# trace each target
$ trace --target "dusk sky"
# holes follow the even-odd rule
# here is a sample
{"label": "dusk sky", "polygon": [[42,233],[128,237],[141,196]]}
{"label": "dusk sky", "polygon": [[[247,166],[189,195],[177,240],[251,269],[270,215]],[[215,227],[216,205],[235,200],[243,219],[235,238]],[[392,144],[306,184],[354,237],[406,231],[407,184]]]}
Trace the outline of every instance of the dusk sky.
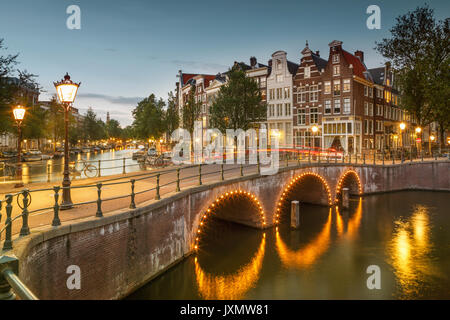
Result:
{"label": "dusk sky", "polygon": [[[396,16],[422,5],[423,1],[414,0],[402,1],[326,1],[322,0],[308,1],[297,0],[259,1],[202,1],[88,0],[0,0],[0,38],[4,38],[8,50],[2,54],[19,52],[20,68],[39,75],[38,81],[45,90],[40,96],[40,100],[47,100],[55,92],[53,81],[60,80],[68,71],[74,81],[82,82],[75,105],[83,114],[90,105],[104,121],[107,111],[124,126],[132,123],[131,111],[139,100],[152,93],[166,100],[167,93],[175,88],[176,76],[179,69],[189,73],[203,73],[214,74],[225,71],[235,61],[249,62],[249,56],[256,56],[259,62],[266,64],[272,53],[278,50],[287,51],[289,61],[298,62],[307,39],[312,50],[320,50],[322,57],[328,58],[328,43],[335,39],[343,41],[343,48],[352,53],[358,49],[364,51],[366,66],[379,67],[385,60],[373,51],[375,41],[387,36]],[[381,7],[381,30],[369,30],[366,26],[366,8],[373,3]],[[66,26],[66,7],[74,4],[81,8],[81,30],[69,30]],[[450,1],[427,1],[438,19],[449,17]]]}

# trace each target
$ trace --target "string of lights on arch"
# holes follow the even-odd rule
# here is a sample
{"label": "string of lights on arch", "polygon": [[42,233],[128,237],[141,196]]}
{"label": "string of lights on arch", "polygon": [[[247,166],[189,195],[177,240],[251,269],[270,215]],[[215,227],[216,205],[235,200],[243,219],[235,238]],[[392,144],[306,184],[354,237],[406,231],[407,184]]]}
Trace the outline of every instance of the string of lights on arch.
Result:
{"label": "string of lights on arch", "polygon": [[305,172],[292,178],[286,186],[278,202],[277,206],[277,210],[275,216],[275,224],[279,224],[279,218],[282,206],[282,202],[285,198],[286,194],[294,187],[299,180],[306,176],[312,176],[318,178],[323,184],[327,192],[328,200],[328,205],[332,206],[332,201],[331,192],[330,188],[326,180],[320,175],[316,173],[312,172]]}
{"label": "string of lights on arch", "polygon": [[196,251],[199,247],[200,235],[202,231],[202,228],[205,224],[209,216],[213,214],[215,209],[223,202],[237,196],[244,196],[251,200],[256,207],[257,207],[259,211],[258,213],[260,217],[262,226],[265,227],[266,223],[264,211],[261,203],[255,195],[250,192],[238,189],[238,190],[229,191],[216,198],[214,202],[212,202],[202,215],[199,224],[195,240],[194,248]]}
{"label": "string of lights on arch", "polygon": [[353,174],[356,178],[357,183],[358,187],[358,191],[359,195],[362,195],[363,191],[361,182],[359,176],[356,171],[355,171],[351,169],[348,170],[342,174],[338,182],[336,189],[336,193],[335,202],[338,202],[338,196],[340,193],[345,179],[349,174]]}

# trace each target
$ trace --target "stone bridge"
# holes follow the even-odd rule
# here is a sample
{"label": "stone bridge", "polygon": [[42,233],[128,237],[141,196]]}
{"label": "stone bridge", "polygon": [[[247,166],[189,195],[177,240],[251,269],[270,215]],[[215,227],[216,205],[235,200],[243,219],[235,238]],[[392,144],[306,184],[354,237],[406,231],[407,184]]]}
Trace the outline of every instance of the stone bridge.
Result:
{"label": "stone bridge", "polygon": [[[283,168],[275,175],[263,176],[256,174],[199,186],[167,195],[162,200],[145,202],[135,209],[123,209],[106,215],[102,218],[89,218],[55,227],[44,227],[18,242],[14,250],[20,261],[20,276],[39,298],[48,299],[112,299],[124,297],[191,253],[201,244],[201,236],[210,216],[215,215],[220,218],[262,229],[270,227],[277,223],[284,206],[292,199],[327,206],[339,201],[340,192],[345,186],[355,195],[361,195],[402,190],[433,190],[450,191],[449,161],[417,162],[394,165],[358,165],[320,164]],[[80,267],[82,277],[81,290],[69,290],[66,285],[67,275],[66,270],[69,265],[76,265]]]}

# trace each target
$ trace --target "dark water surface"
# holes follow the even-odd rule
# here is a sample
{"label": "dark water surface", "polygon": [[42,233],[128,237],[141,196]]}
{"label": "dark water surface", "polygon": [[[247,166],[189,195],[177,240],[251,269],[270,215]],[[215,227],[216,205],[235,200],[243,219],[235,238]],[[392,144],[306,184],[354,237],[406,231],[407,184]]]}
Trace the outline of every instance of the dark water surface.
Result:
{"label": "dark water surface", "polygon": [[[352,199],[349,211],[309,205],[301,205],[301,225],[299,230],[291,230],[286,214],[279,227],[263,231],[217,220],[210,220],[199,251],[131,295],[128,299],[450,299],[450,194],[442,192],[414,192],[410,191],[368,196]],[[378,265],[381,272],[381,289],[368,290],[367,280],[370,275],[366,272],[369,265]]]}

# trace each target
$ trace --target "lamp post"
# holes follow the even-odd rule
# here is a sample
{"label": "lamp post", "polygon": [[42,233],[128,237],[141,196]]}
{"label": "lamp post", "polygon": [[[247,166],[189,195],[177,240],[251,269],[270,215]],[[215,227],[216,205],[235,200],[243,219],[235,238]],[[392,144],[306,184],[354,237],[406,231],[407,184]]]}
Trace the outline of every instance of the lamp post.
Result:
{"label": "lamp post", "polygon": [[15,107],[13,110],[14,117],[18,128],[18,141],[17,145],[18,151],[18,163],[16,175],[17,180],[18,180],[15,186],[16,188],[23,187],[22,176],[21,152],[22,146],[22,133],[21,126],[25,116],[26,110],[24,107],[19,105],[19,106]]}
{"label": "lamp post", "polygon": [[68,116],[71,104],[74,102],[78,89],[81,83],[75,83],[70,80],[70,77],[67,72],[63,80],[54,83],[58,96],[59,100],[64,106],[65,124],[65,131],[64,154],[64,170],[63,174],[64,176],[62,184],[63,188],[63,196],[61,206],[61,210],[73,208],[73,204],[71,198],[70,188],[71,182],[70,183],[69,161],[68,132],[69,118]]}
{"label": "lamp post", "polygon": [[[319,129],[317,125],[313,125],[311,128],[311,130],[313,133],[313,150],[315,147],[315,136]],[[319,154],[320,156],[320,151]]]}
{"label": "lamp post", "polygon": [[429,152],[431,159],[432,157],[432,144],[435,140],[435,136],[434,135],[430,135],[429,138]]}
{"label": "lamp post", "polygon": [[[422,151],[422,141],[421,136],[422,128],[418,126],[418,127],[415,128],[416,138],[416,142],[418,137],[420,140],[420,145],[417,141],[417,145],[418,151],[419,149],[421,153]],[[420,139],[419,137],[420,135]]]}
{"label": "lamp post", "polygon": [[403,122],[402,121],[399,125],[400,131],[400,135],[401,151],[401,156],[403,162],[404,149],[403,140],[403,130],[405,130],[406,126],[407,125]]}

